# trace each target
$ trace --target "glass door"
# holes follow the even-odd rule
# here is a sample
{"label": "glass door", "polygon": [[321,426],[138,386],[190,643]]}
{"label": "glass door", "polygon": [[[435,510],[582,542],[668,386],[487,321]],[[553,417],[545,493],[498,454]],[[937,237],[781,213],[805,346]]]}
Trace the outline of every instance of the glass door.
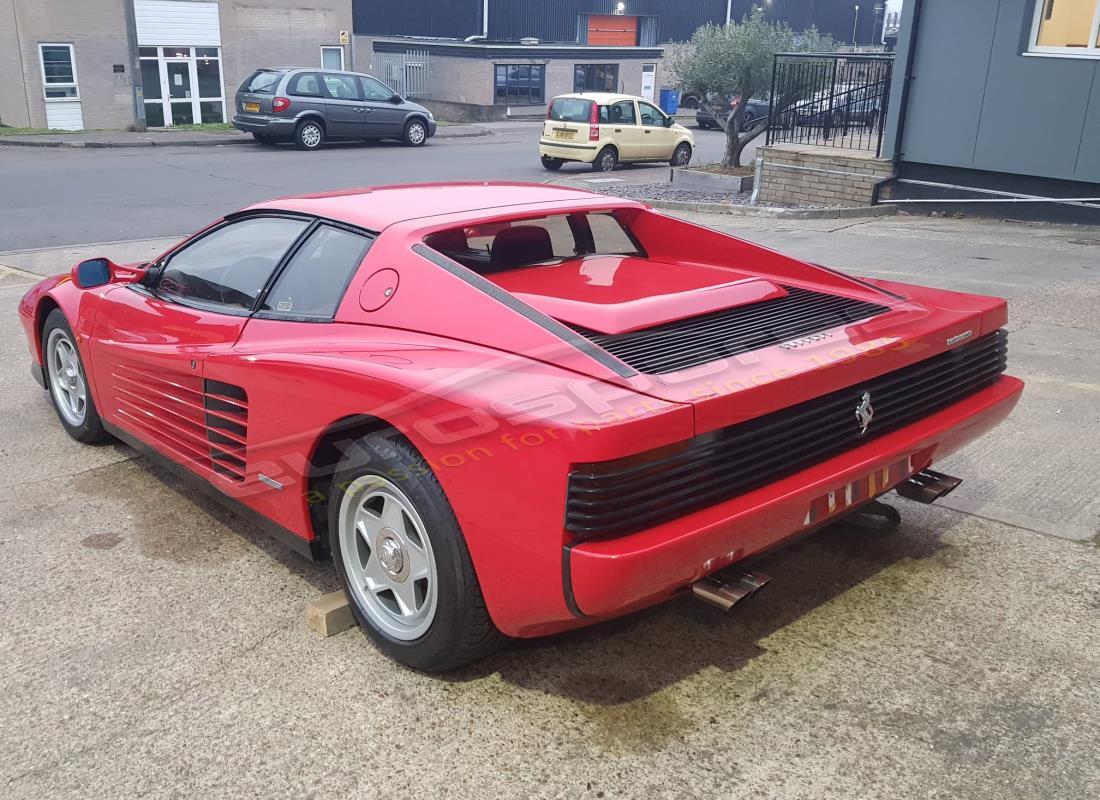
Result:
{"label": "glass door", "polygon": [[194,104],[192,94],[193,79],[192,81],[193,62],[189,61],[163,60],[161,64],[164,78],[167,82],[169,103],[168,116],[171,126],[195,124]]}
{"label": "glass door", "polygon": [[220,66],[220,49],[215,47],[141,47],[139,51],[147,127],[167,127],[200,123],[221,123],[225,121],[224,96]]}

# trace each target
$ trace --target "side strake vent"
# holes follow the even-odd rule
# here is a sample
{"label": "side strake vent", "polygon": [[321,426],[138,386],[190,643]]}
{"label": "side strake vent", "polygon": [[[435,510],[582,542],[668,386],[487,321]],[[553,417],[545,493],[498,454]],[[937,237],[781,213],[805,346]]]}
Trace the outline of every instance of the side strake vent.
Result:
{"label": "side strake vent", "polygon": [[244,482],[246,474],[246,459],[248,412],[247,395],[242,387],[207,379],[204,383],[204,415],[212,470],[234,481]]}
{"label": "side strake vent", "polygon": [[745,305],[627,333],[603,334],[577,327],[576,331],[639,372],[651,374],[669,373],[777,344],[885,313],[890,307],[865,301],[786,286],[787,296]]}

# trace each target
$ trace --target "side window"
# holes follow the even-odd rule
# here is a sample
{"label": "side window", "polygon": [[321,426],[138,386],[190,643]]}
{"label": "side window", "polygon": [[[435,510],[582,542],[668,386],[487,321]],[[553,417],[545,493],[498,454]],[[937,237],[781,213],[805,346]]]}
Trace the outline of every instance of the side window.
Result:
{"label": "side window", "polygon": [[373,241],[367,237],[338,228],[322,225],[295,253],[277,280],[261,307],[260,312],[271,312],[280,316],[287,315],[320,319],[332,319],[349,282]]}
{"label": "side window", "polygon": [[372,78],[366,77],[360,77],[360,81],[362,85],[364,99],[378,102],[385,101],[389,101],[395,92],[387,86]]}
{"label": "side window", "polygon": [[609,107],[610,111],[610,124],[628,124],[633,125],[637,123],[633,101],[626,100],[614,103]]}
{"label": "side window", "polygon": [[323,81],[329,98],[341,100],[361,100],[358,83],[354,76],[341,74],[324,74]]}
{"label": "side window", "polygon": [[157,283],[156,292],[165,298],[219,305],[236,312],[250,310],[284,254],[310,223],[306,220],[271,217],[261,217],[228,224],[202,237],[170,257]]}
{"label": "side window", "polygon": [[665,123],[665,115],[654,106],[645,102],[639,101],[640,114],[643,126],[649,126],[664,127]]}
{"label": "side window", "polygon": [[287,93],[292,95],[314,97],[322,97],[321,85],[318,74],[314,73],[299,73],[290,80],[287,89]]}

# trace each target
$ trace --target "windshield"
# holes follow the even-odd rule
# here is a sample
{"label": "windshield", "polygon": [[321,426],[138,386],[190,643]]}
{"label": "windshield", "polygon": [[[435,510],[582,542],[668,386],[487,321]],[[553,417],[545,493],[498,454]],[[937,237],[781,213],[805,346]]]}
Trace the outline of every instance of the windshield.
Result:
{"label": "windshield", "polygon": [[273,94],[283,74],[279,72],[260,70],[251,75],[242,85],[242,91],[259,94]]}
{"label": "windshield", "polygon": [[586,123],[590,121],[592,101],[578,98],[555,98],[551,105],[549,119],[556,121]]}

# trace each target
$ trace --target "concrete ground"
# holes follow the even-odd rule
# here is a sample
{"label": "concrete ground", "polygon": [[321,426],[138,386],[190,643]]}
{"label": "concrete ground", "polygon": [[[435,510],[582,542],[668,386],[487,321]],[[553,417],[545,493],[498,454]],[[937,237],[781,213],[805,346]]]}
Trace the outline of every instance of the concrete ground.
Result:
{"label": "concrete ground", "polygon": [[513,645],[480,665],[442,678],[416,674],[385,660],[357,630],[322,640],[306,630],[304,604],[337,585],[330,566],[308,564],[121,446],[86,447],[69,440],[27,372],[28,353],[13,312],[33,276],[60,271],[82,256],[144,257],[166,246],[155,240],[0,254],[0,602],[0,798],[174,797],[714,797],[782,799],[933,798],[1074,800],[1100,796],[1100,363],[1100,232],[1094,229],[901,217],[866,221],[781,221],[692,215],[692,219],[854,273],[1007,296],[1012,300],[1011,372],[1029,381],[1025,397],[1010,421],[941,467],[966,481],[946,502],[926,508],[897,498],[904,522],[893,534],[836,526],[766,559],[759,568],[775,577],[767,590],[727,615],[689,599],[573,634]]}

